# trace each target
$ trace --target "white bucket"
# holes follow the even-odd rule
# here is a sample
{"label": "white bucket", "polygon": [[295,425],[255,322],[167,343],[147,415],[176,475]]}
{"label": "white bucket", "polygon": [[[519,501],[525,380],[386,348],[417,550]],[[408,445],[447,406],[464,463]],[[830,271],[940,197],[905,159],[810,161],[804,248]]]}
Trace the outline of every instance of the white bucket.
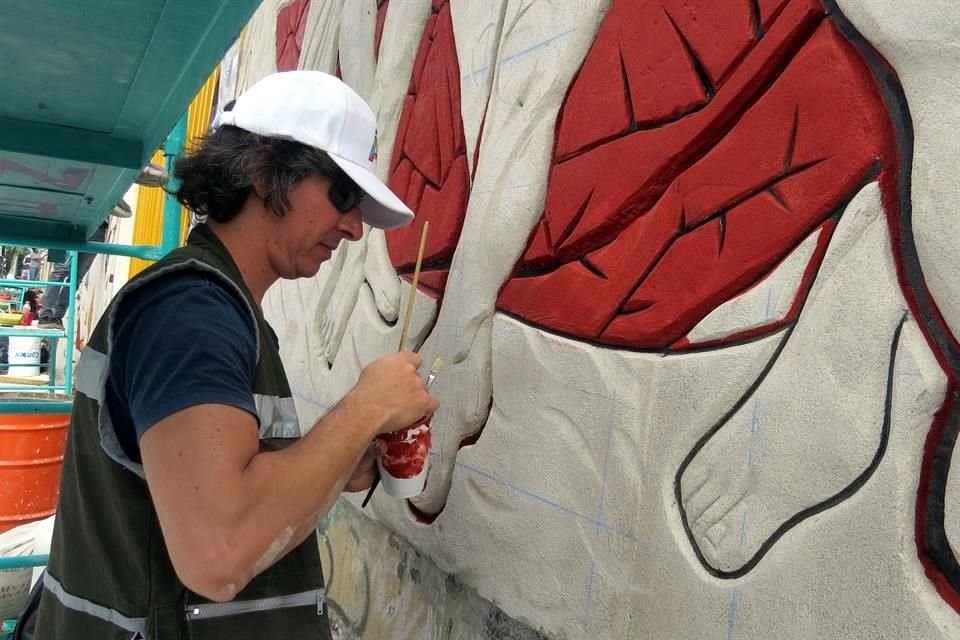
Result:
{"label": "white bucket", "polygon": [[[0,557],[10,557],[30,555],[49,555],[52,535],[54,515],[45,519],[21,525],[0,534]],[[0,620],[17,617],[21,614],[31,589],[42,573],[42,566],[31,569],[9,569],[0,571]]]}
{"label": "white bucket", "polygon": [[34,366],[9,366],[8,375],[19,377],[40,376],[41,350],[41,338],[29,336],[9,336],[8,365],[36,365]]}

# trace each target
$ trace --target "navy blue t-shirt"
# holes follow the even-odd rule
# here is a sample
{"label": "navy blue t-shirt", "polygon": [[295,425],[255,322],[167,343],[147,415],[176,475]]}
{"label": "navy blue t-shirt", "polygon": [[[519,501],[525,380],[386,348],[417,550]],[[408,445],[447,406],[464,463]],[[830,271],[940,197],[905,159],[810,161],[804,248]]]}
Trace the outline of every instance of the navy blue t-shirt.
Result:
{"label": "navy blue t-shirt", "polygon": [[212,276],[192,271],[180,271],[163,277],[126,297],[117,309],[106,400],[120,444],[132,461],[140,462],[139,438],[157,422],[183,409],[202,404],[224,404],[247,410],[257,417],[252,388],[257,361],[255,328],[243,301]]}

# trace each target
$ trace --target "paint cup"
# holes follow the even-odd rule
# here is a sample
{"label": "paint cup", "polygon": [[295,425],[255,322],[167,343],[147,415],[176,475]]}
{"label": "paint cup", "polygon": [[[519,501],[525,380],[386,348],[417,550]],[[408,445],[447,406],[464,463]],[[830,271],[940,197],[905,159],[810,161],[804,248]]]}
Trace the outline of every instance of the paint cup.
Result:
{"label": "paint cup", "polygon": [[433,415],[429,415],[409,426],[392,433],[384,434],[378,437],[387,445],[386,451],[377,461],[384,489],[388,495],[399,498],[410,498],[418,495],[423,491],[428,471],[428,459],[431,447],[431,439],[430,422]]}

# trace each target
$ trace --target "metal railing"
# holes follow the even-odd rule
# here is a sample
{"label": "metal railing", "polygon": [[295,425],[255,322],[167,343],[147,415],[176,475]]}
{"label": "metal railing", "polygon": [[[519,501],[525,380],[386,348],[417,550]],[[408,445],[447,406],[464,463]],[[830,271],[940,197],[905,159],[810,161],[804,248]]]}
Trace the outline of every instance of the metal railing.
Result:
{"label": "metal railing", "polygon": [[[38,329],[30,327],[0,327],[0,337],[8,338],[7,363],[0,366],[8,377],[16,378],[16,369],[47,367],[47,385],[38,385],[15,382],[11,384],[0,384],[0,414],[45,412],[54,413],[69,412],[69,402],[65,399],[56,399],[56,395],[67,396],[73,388],[73,356],[75,329],[75,301],[77,286],[77,266],[78,256],[76,251],[71,251],[67,253],[70,266],[69,277],[64,281],[40,280],[0,280],[0,285],[10,284],[28,288],[35,286],[60,286],[68,288],[66,323],[63,330]],[[49,357],[45,365],[39,357],[37,363],[10,363],[13,351],[11,337],[46,338],[50,340]],[[59,340],[66,338],[63,384],[57,384],[57,356]],[[30,395],[31,399],[13,399],[5,397],[12,392],[19,392]],[[47,399],[37,400],[34,396],[46,393]]]}
{"label": "metal railing", "polygon": [[[76,326],[77,257],[79,253],[93,253],[126,256],[148,260],[158,260],[179,245],[181,222],[181,205],[168,193],[164,200],[161,240],[159,245],[124,245],[102,242],[53,240],[43,241],[46,248],[68,250],[71,267],[69,280],[62,283],[50,281],[0,280],[0,285],[11,284],[18,286],[70,286],[65,331],[53,331],[36,329],[0,328],[0,336],[26,336],[51,339],[48,385],[0,384],[0,415],[15,413],[70,413],[72,404],[74,339]],[[186,132],[186,115],[184,115],[170,133],[163,146],[166,169],[172,176],[173,162],[184,147]],[[0,232],[0,244],[11,246],[38,246],[36,238]],[[66,338],[66,349],[63,384],[56,384],[56,362],[57,340]],[[25,397],[11,398],[3,397],[13,392],[22,392]],[[36,367],[36,364],[18,364],[13,367]],[[176,186],[172,179],[167,188],[172,192]]]}

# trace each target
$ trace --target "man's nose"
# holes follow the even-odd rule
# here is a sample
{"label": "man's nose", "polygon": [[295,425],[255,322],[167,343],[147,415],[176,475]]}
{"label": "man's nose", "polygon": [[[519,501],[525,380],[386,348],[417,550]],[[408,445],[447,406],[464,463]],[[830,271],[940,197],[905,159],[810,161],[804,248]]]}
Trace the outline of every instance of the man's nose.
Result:
{"label": "man's nose", "polygon": [[359,240],[363,234],[363,229],[361,213],[359,207],[354,207],[350,212],[341,215],[337,228],[348,240],[353,241]]}

